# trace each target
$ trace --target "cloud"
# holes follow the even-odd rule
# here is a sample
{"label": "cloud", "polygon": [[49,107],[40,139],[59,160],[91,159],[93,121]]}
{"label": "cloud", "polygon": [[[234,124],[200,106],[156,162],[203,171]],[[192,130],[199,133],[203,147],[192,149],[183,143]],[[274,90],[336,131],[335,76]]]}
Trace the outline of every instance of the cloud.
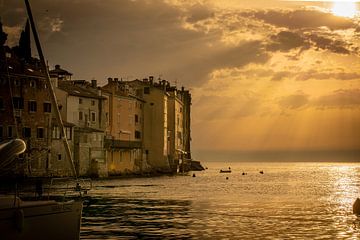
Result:
{"label": "cloud", "polygon": [[330,79],[341,80],[359,80],[360,78],[360,73],[354,72],[346,72],[343,70],[339,71],[327,70],[320,71],[312,69],[313,70],[311,70],[295,73],[295,80],[302,81],[311,80],[309,79],[320,80],[326,80]]}
{"label": "cloud", "polygon": [[331,94],[322,96],[313,101],[313,105],[318,107],[331,108],[352,108],[354,107],[359,108],[360,106],[360,89],[338,89],[340,90],[333,91]]}
{"label": "cloud", "polygon": [[262,20],[267,23],[280,27],[285,27],[291,29],[318,28],[325,26],[332,30],[353,28],[355,25],[350,19],[342,17],[334,16],[333,14],[319,11],[315,10],[309,10],[304,9],[300,10],[268,10],[249,12],[242,13],[242,15]]}
{"label": "cloud", "polygon": [[307,43],[305,38],[296,33],[288,31],[281,31],[276,35],[272,35],[270,38],[272,42],[268,44],[267,49],[267,50],[274,51],[288,51],[295,48],[299,48],[308,47],[309,44]]}
{"label": "cloud", "polygon": [[321,49],[328,50],[335,53],[344,54],[350,54],[350,50],[348,49],[350,44],[346,43],[345,41],[334,39],[329,38],[315,34],[311,34],[309,35],[309,39],[313,44],[314,42],[315,47]]}
{"label": "cloud", "polygon": [[289,109],[298,109],[305,106],[309,103],[309,96],[300,91],[299,91],[295,93],[294,94],[283,97],[278,102],[281,107]]}
{"label": "cloud", "polygon": [[198,4],[196,4],[187,10],[187,14],[186,21],[192,23],[193,23],[204,20],[210,18],[214,17],[214,12],[209,8],[204,5]]}

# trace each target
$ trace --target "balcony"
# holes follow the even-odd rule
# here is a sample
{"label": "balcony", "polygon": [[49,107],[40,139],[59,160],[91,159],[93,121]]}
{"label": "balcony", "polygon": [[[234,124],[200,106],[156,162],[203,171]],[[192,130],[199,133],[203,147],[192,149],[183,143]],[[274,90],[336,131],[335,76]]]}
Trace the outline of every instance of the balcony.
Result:
{"label": "balcony", "polygon": [[128,149],[141,148],[142,144],[142,142],[140,141],[131,141],[117,140],[105,139],[104,146],[107,149]]}

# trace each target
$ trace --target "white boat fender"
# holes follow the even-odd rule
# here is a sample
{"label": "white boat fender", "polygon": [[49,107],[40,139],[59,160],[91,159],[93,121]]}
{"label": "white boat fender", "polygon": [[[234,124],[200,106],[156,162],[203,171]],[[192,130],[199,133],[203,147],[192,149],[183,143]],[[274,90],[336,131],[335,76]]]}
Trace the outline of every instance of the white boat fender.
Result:
{"label": "white boat fender", "polygon": [[358,198],[357,198],[354,203],[353,206],[353,213],[357,215],[360,215],[360,199]]}
{"label": "white boat fender", "polygon": [[14,221],[15,227],[18,232],[22,232],[22,231],[24,228],[24,213],[22,209],[16,209],[14,213]]}

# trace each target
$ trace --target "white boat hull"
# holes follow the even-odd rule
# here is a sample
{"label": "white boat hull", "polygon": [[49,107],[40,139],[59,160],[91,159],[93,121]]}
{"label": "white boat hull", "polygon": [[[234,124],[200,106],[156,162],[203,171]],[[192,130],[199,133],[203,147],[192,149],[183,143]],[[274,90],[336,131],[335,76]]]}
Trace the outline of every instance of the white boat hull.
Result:
{"label": "white boat hull", "polygon": [[80,238],[80,230],[82,210],[82,201],[70,201],[66,202],[46,201],[22,201],[20,200],[14,204],[14,197],[8,205],[4,204],[0,205],[0,238],[4,240],[30,240],[34,239],[39,240],[45,239],[48,240],[74,240]]}

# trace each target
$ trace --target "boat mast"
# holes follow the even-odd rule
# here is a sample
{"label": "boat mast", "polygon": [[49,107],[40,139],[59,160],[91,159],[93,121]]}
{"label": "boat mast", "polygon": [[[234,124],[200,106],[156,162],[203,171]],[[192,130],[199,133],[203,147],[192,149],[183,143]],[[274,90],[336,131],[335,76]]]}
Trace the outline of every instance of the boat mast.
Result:
{"label": "boat mast", "polygon": [[39,56],[43,70],[46,76],[46,83],[50,90],[50,97],[55,110],[55,116],[60,126],[62,138],[67,155],[70,162],[73,175],[77,178],[77,175],[74,162],[72,158],[72,156],[66,134],[65,130],[61,116],[60,111],[59,112],[57,101],[54,89],[51,83],[49,72],[45,61],[40,42],[37,32],[35,24],[33,18],[30,5],[28,0],[25,0],[25,3],[31,27]]}

